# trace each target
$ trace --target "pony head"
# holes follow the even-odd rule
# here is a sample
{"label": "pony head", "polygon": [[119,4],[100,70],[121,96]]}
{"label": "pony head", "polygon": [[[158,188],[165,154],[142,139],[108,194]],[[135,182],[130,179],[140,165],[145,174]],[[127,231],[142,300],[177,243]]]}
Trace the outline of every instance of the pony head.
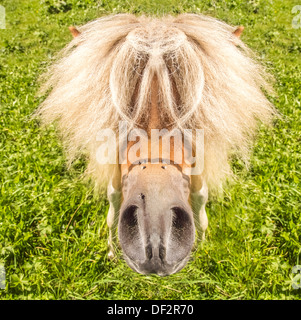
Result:
{"label": "pony head", "polygon": [[[78,28],[69,28],[75,39],[61,52],[60,57],[45,76],[43,91],[49,93],[37,112],[45,123],[57,122],[70,162],[79,154],[84,152],[87,156],[87,173],[97,184],[107,188],[110,205],[107,220],[109,227],[110,256],[113,255],[114,230],[118,229],[119,242],[128,265],[137,272],[164,275],[175,273],[185,266],[194,243],[196,230],[203,240],[208,223],[205,207],[209,190],[212,194],[221,189],[222,183],[232,175],[230,168],[232,154],[236,154],[247,164],[251,145],[260,121],[268,124],[275,110],[262,91],[271,92],[264,69],[251,51],[240,39],[243,27],[235,28],[213,18],[201,15],[187,14],[159,18],[121,14],[98,19]],[[171,141],[167,153],[163,149],[154,156],[152,141],[152,130],[176,130],[183,134],[178,145]],[[185,130],[202,130],[203,136],[190,143],[191,157],[202,162],[201,170],[192,174],[193,166],[183,161],[175,161],[175,153],[185,154]],[[126,132],[117,132],[121,121],[126,122],[130,132],[135,128],[146,132],[137,139]],[[122,136],[131,142],[124,147],[118,138]],[[203,142],[203,152],[198,152],[197,145],[201,138]],[[167,136],[162,134],[161,141]],[[129,151],[135,145],[134,152]]]}

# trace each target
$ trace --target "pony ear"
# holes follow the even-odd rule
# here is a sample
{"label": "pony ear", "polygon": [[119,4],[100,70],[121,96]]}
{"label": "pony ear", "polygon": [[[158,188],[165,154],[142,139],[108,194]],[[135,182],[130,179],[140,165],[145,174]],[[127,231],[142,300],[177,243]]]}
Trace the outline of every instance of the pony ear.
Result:
{"label": "pony ear", "polygon": [[71,26],[70,25],[69,29],[73,37],[74,38],[80,35],[80,33],[75,27]]}
{"label": "pony ear", "polygon": [[233,33],[237,38],[241,38],[240,37],[244,29],[244,27],[242,26],[241,26],[237,27],[237,28]]}

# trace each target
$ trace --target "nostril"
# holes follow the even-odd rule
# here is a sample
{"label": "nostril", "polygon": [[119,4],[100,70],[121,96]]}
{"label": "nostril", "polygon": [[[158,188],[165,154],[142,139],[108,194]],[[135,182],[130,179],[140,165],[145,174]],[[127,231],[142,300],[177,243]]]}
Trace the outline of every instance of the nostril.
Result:
{"label": "nostril", "polygon": [[173,222],[173,226],[176,229],[180,230],[186,227],[190,224],[190,219],[188,214],[186,211],[179,207],[173,207],[172,209],[173,213],[173,217],[172,222]]}
{"label": "nostril", "polygon": [[133,205],[131,205],[125,210],[123,214],[122,223],[123,223],[129,227],[133,227],[136,226],[137,222],[137,216],[136,212],[138,207]]}
{"label": "nostril", "polygon": [[145,250],[147,251],[145,251],[147,260],[151,260],[152,258],[152,247],[149,243],[149,245],[147,245]]}
{"label": "nostril", "polygon": [[159,257],[162,262],[165,260],[166,254],[166,250],[164,246],[162,245],[160,245],[159,248]]}
{"label": "nostril", "polygon": [[[158,246],[156,251],[152,246],[153,245],[149,244],[145,247],[145,251],[146,259],[150,261],[154,258],[155,260],[157,255],[157,259],[159,255],[159,259],[163,262],[165,261],[166,253],[166,249],[164,245],[160,244],[158,249]],[[154,252],[153,253],[153,248],[154,250]],[[155,252],[154,256],[153,254]]]}

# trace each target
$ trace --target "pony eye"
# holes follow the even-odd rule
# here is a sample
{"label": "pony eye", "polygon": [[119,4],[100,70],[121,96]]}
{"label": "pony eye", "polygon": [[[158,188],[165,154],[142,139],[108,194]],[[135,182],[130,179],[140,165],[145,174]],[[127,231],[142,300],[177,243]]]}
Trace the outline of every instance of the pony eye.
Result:
{"label": "pony eye", "polygon": [[146,166],[142,166],[141,168],[142,170],[146,169]]}
{"label": "pony eye", "polygon": [[162,169],[166,169],[166,166],[161,166]]}

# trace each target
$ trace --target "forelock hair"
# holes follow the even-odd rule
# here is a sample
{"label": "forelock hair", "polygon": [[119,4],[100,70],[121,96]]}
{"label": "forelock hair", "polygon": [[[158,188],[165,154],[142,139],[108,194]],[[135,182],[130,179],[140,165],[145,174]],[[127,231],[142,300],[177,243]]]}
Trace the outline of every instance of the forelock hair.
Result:
{"label": "forelock hair", "polygon": [[127,120],[129,127],[137,126],[146,129],[150,119],[150,88],[155,74],[158,82],[160,117],[168,128],[191,129],[204,129],[205,142],[203,175],[207,181],[211,191],[219,189],[225,179],[231,175],[230,159],[233,154],[238,154],[247,164],[250,149],[259,121],[268,124],[275,112],[272,105],[265,96],[265,92],[272,92],[269,83],[269,77],[250,49],[240,40],[233,35],[234,28],[214,18],[193,14],[186,14],[159,18],[126,14],[120,14],[97,19],[79,28],[80,34],[60,53],[59,58],[44,76],[45,81],[41,92],[49,94],[37,111],[44,123],[57,122],[70,161],[83,152],[88,155],[88,172],[98,184],[105,186],[115,169],[116,165],[100,165],[96,160],[96,151],[99,146],[96,137],[99,130],[109,128],[117,131],[119,120]]}

